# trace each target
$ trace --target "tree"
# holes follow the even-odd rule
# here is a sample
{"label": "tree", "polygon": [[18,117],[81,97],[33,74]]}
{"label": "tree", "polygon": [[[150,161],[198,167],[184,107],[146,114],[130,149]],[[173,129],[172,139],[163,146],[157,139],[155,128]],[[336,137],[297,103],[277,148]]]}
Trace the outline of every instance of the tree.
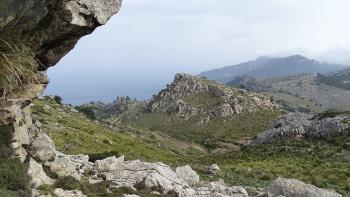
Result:
{"label": "tree", "polygon": [[63,99],[61,99],[63,98],[57,95],[56,94],[53,98],[56,103],[61,104],[62,104]]}
{"label": "tree", "polygon": [[94,111],[91,107],[85,106],[77,106],[76,108],[79,112],[83,113],[86,117],[92,120],[96,120],[96,116]]}

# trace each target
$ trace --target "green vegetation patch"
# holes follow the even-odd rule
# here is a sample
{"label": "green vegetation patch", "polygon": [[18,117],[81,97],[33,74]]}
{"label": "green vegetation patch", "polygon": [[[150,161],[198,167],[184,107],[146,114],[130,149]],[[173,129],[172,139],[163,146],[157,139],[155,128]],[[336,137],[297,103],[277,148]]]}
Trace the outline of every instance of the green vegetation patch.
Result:
{"label": "green vegetation patch", "polygon": [[[242,150],[226,154],[200,157],[186,162],[191,163],[199,173],[200,171],[202,177],[209,180],[215,180],[222,177],[228,184],[235,185],[243,185],[255,187],[265,187],[278,177],[292,178],[300,180],[310,184],[314,184],[318,187],[333,189],[347,196],[350,194],[350,135],[345,135],[330,139],[314,140],[310,139],[302,141],[291,141],[283,143],[270,144],[248,147]],[[207,166],[216,162],[220,166],[221,170],[219,175],[215,177],[206,175]]]}
{"label": "green vegetation patch", "polygon": [[184,101],[188,102],[190,105],[196,107],[204,109],[211,109],[216,106],[220,104],[222,101],[222,99],[221,98],[209,93],[205,92],[197,92],[199,93],[194,93],[184,98]]}
{"label": "green vegetation patch", "polygon": [[31,193],[29,189],[30,180],[27,173],[28,166],[15,159],[9,157],[11,151],[10,149],[10,145],[12,141],[12,126],[2,125],[0,128],[0,187],[0,196],[7,197],[25,197],[30,196]]}
{"label": "green vegetation patch", "polygon": [[183,121],[170,119],[172,118],[168,115],[159,113],[148,113],[144,114],[136,120],[129,123],[134,127],[142,129],[148,129],[152,131],[162,132],[173,137],[189,142],[197,143],[206,146],[210,144],[214,144],[218,141],[233,142],[245,138],[251,138],[268,127],[272,120],[276,118],[279,114],[279,111],[265,110],[261,110],[261,111],[236,115],[230,118],[217,118],[210,120],[209,124],[199,125],[200,120],[196,117],[193,117],[188,120]]}

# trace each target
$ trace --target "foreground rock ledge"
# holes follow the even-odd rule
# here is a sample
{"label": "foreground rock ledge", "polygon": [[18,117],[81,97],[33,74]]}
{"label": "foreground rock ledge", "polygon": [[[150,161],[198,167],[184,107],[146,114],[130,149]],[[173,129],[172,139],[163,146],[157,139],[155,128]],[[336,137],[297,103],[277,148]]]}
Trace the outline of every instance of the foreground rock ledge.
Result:
{"label": "foreground rock ledge", "polygon": [[[171,167],[160,162],[154,163],[146,162],[138,160],[126,161],[123,156],[119,157],[111,157],[91,163],[87,155],[66,155],[55,150],[52,140],[37,127],[34,133],[42,139],[42,143],[33,143],[30,148],[36,150],[29,153],[31,157],[37,159],[30,159],[29,171],[28,173],[32,178],[33,193],[40,197],[39,193],[36,189],[43,185],[53,185],[56,179],[50,176],[54,174],[58,177],[73,177],[78,180],[87,180],[91,184],[102,182],[106,182],[110,191],[122,187],[127,187],[135,190],[144,189],[161,194],[175,194],[180,197],[247,197],[251,196],[260,197],[266,196],[307,197],[341,197],[341,195],[333,191],[318,188],[293,179],[289,179],[279,178],[272,183],[270,187],[263,189],[245,188],[241,186],[228,186],[221,180],[209,183],[201,181],[197,173],[189,166],[178,167],[174,171]],[[54,192],[58,196],[85,196],[79,191],[65,191],[57,187]],[[53,160],[41,156],[43,152],[53,156]]]}

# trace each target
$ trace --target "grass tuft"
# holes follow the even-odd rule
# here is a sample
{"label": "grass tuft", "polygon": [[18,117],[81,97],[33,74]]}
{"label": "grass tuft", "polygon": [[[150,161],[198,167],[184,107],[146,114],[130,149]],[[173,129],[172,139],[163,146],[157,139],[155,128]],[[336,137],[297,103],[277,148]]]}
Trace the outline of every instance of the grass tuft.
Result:
{"label": "grass tuft", "polygon": [[35,57],[35,52],[28,46],[23,42],[17,39],[11,38],[7,39],[3,39],[4,36],[0,36],[0,93],[4,96],[10,93],[15,89],[21,86],[35,83],[37,81],[36,76],[36,71],[40,65],[39,61]]}

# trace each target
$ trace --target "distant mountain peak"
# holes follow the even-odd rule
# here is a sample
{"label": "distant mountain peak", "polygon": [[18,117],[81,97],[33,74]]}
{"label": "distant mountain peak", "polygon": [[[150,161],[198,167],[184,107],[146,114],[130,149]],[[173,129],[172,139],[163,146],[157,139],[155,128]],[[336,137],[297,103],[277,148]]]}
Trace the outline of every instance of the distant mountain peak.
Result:
{"label": "distant mountain peak", "polygon": [[241,75],[245,75],[253,77],[260,79],[264,79],[278,77],[283,77],[287,76],[300,74],[305,73],[320,73],[325,74],[331,72],[335,72],[350,67],[350,66],[337,64],[325,63],[311,59],[299,54],[289,56],[283,57],[262,56],[253,61],[242,63],[237,65],[229,66],[212,70],[207,71],[200,74],[200,76],[203,76],[211,80],[216,80],[221,82],[226,83],[232,80],[236,77]]}

